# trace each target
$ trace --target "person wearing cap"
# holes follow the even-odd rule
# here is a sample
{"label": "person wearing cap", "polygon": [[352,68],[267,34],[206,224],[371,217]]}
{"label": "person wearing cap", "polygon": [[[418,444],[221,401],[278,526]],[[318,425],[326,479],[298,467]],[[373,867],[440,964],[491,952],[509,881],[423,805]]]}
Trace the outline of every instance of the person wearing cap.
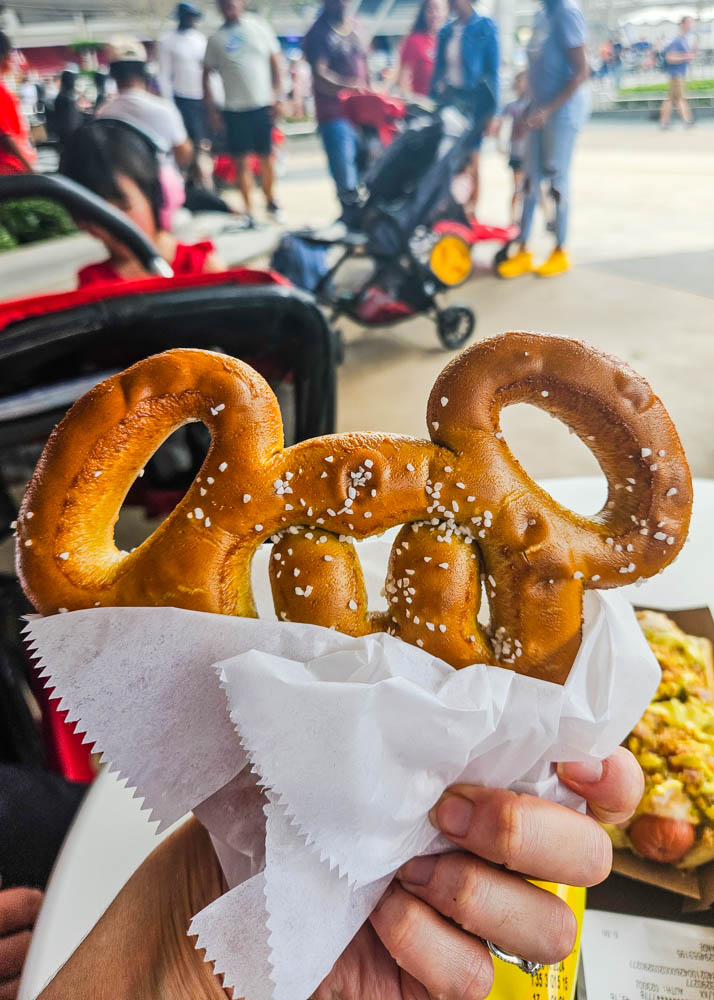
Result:
{"label": "person wearing cap", "polygon": [[176,29],[162,36],[158,41],[159,85],[161,96],[174,101],[182,117],[189,137],[197,145],[207,138],[203,101],[202,69],[206,46],[206,38],[195,26],[203,13],[195,6],[186,0],[182,0],[175,9],[174,15],[177,21]]}
{"label": "person wearing cap", "polygon": [[193,146],[179,111],[173,103],[150,93],[147,86],[147,54],[144,45],[133,37],[115,38],[106,48],[111,77],[116,81],[118,93],[103,104],[97,112],[97,117],[114,119],[126,122],[145,133],[165,156],[174,158],[179,167],[187,167],[192,160]]}
{"label": "person wearing cap", "polygon": [[[255,14],[246,13],[244,0],[217,0],[225,23],[208,39],[203,74],[204,99],[210,118],[210,123],[217,133],[225,133],[227,151],[235,158],[238,183],[248,214],[252,217],[253,200],[252,195],[253,180],[248,158],[252,154],[257,154],[260,164],[260,178],[268,212],[278,220],[281,214],[274,197],[274,169],[272,153],[272,133],[274,121],[278,112],[282,85],[280,59],[280,45],[269,23]],[[225,108],[221,116],[215,104],[211,88],[211,74],[215,71],[220,75],[225,95]]]}
{"label": "person wearing cap", "polygon": [[183,204],[190,212],[209,211],[236,214],[228,204],[212,192],[191,186],[187,188],[180,170],[187,170],[193,162],[194,147],[178,109],[173,102],[150,93],[147,88],[146,51],[142,43],[133,38],[117,38],[109,45],[107,51],[111,77],[116,82],[118,93],[99,107],[95,117],[122,121],[136,128],[152,142],[160,157],[160,176],[163,192],[162,227],[170,232],[174,214]]}
{"label": "person wearing cap", "polygon": [[179,169],[188,167],[192,163],[194,149],[181,116],[175,104],[148,92],[147,55],[145,47],[139,40],[129,37],[116,37],[106,48],[110,75],[117,85],[117,94],[103,104],[96,113],[97,118],[118,120],[133,126],[150,139],[161,157],[161,181],[164,193],[163,227],[169,231],[172,227],[174,213],[185,203],[185,184]]}

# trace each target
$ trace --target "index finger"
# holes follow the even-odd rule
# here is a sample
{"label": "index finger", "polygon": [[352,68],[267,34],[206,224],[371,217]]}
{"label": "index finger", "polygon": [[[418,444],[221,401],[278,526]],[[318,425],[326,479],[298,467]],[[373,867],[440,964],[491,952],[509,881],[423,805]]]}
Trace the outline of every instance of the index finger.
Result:
{"label": "index finger", "polygon": [[432,820],[446,836],[460,847],[486,860],[530,877],[578,886],[592,886],[606,878],[611,868],[612,849],[609,837],[594,819],[550,801],[509,791],[457,784],[447,790],[432,811]]}

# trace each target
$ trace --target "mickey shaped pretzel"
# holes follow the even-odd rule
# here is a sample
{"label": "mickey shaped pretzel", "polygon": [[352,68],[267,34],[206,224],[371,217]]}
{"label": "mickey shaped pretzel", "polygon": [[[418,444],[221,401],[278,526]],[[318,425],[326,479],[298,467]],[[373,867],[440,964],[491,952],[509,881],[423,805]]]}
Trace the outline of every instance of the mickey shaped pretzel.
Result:
{"label": "mickey shaped pretzel", "polygon": [[[439,376],[427,404],[430,442],[394,435],[348,433],[315,438],[284,450],[279,405],[259,374],[235,359],[203,351],[175,350],[148,359],[97,386],[75,404],[50,437],[24,499],[17,527],[18,573],[28,596],[42,614],[103,605],[170,605],[215,613],[256,616],[249,574],[256,547],[272,537],[271,582],[276,610],[282,619],[315,623],[355,635],[386,630],[460,667],[475,662],[499,663],[528,674],[563,684],[580,644],[583,589],[614,587],[653,575],[672,561],[686,539],[692,496],[690,475],[678,436],[664,407],[645,381],[622,363],[574,340],[514,331],[481,343],[455,358]],[[608,499],[601,513],[587,519],[559,505],[527,475],[511,453],[498,425],[501,408],[521,401],[538,406],[567,423],[593,451],[608,481]],[[208,426],[213,441],[198,476],[171,515],[133,553],[118,552],[112,534],[128,489],[160,443],[181,425],[198,419]],[[360,563],[352,541],[402,525],[392,549],[385,589],[387,611],[368,612]],[[477,620],[484,589],[489,603],[490,626],[485,630]]]}

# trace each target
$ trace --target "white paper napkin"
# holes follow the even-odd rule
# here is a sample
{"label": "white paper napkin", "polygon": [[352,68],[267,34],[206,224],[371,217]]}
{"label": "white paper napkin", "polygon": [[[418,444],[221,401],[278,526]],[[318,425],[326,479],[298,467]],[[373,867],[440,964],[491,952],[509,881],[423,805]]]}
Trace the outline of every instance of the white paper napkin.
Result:
{"label": "white paper napkin", "polygon": [[164,826],[193,808],[210,831],[231,890],[195,916],[190,929],[235,996],[255,1000],[307,1000],[370,913],[396,869],[412,856],[447,849],[447,842],[435,835],[426,815],[445,788],[457,780],[536,793],[577,808],[582,804],[556,780],[554,761],[607,756],[640,718],[659,680],[659,670],[627,602],[619,594],[587,593],[583,643],[566,684],[562,687],[481,664],[457,671],[425,652],[384,634],[355,639],[317,626],[238,619],[166,608],[95,609],[30,621],[28,632],[49,681],[62,696],[62,706],[134,787]]}

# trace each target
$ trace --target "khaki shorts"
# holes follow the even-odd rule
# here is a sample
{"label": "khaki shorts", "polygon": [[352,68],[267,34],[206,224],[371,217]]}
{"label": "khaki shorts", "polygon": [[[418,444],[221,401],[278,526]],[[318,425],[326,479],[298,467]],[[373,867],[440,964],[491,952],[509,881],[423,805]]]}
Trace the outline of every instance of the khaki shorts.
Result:
{"label": "khaki shorts", "polygon": [[669,98],[674,101],[682,100],[685,96],[685,82],[683,76],[673,76],[670,78],[669,89]]}

